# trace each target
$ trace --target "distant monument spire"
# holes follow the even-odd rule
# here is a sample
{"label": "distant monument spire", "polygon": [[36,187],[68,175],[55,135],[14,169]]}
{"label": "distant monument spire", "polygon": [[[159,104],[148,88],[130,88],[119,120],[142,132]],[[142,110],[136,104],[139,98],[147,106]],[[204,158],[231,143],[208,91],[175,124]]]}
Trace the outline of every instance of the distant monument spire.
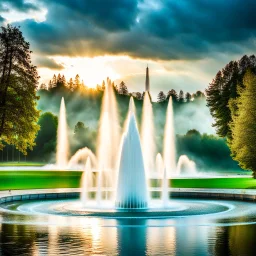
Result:
{"label": "distant monument spire", "polygon": [[146,72],[146,76],[145,87],[145,91],[149,92],[150,91],[150,87],[149,74],[149,69],[147,64]]}

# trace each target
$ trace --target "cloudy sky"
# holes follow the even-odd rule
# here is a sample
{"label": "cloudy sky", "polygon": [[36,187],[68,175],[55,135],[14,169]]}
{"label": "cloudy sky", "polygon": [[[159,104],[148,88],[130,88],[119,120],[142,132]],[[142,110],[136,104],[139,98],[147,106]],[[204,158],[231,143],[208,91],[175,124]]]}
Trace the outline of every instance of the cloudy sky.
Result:
{"label": "cloudy sky", "polygon": [[31,44],[34,62],[38,67],[42,82],[46,81],[51,78],[54,73],[63,73],[67,78],[74,77],[78,72],[88,86],[94,86],[108,76],[118,83],[122,80],[126,81],[129,91],[144,91],[145,67],[149,64],[151,79],[151,86],[153,95],[162,90],[166,92],[171,89],[182,90],[192,92],[205,89],[216,73],[220,69],[230,60],[239,59],[243,54],[255,54],[256,16],[256,0],[138,0],[28,0],[0,0],[0,24],[12,23],[21,27],[25,37]]}

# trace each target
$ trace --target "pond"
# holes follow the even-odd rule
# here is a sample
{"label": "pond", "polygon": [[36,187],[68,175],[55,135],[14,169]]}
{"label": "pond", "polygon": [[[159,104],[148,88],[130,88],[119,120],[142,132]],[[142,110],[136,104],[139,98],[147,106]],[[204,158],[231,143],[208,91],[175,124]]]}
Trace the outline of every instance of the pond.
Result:
{"label": "pond", "polygon": [[[172,203],[176,206],[169,212],[169,216],[159,214],[159,216],[149,216],[141,214],[137,216],[133,214],[125,216],[87,216],[87,212],[78,213],[73,211],[75,205],[80,201],[73,199],[61,200],[29,201],[5,203],[1,205],[0,220],[0,255],[87,255],[198,255],[254,255],[256,248],[255,238],[256,234],[256,210],[255,203],[218,200],[173,199]],[[68,205],[73,206],[67,209]],[[178,207],[183,204],[183,208]]]}

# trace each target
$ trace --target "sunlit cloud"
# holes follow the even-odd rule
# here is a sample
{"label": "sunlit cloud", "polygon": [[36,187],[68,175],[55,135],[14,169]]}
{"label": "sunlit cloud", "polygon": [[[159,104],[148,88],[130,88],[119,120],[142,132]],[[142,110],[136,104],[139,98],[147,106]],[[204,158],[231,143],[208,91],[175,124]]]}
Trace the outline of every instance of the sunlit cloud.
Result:
{"label": "sunlit cloud", "polygon": [[[90,58],[86,57],[69,57],[57,56],[52,58],[57,64],[63,66],[63,68],[59,73],[65,74],[66,79],[74,78],[78,73],[80,77],[84,82],[87,87],[96,87],[97,84],[101,84],[103,80],[104,80],[108,77],[113,80],[120,79],[121,75],[118,71],[114,70],[111,66],[112,62],[118,61],[118,57],[112,56],[106,56]],[[40,68],[41,76],[45,78],[47,76],[49,80],[54,73],[58,73],[58,72],[54,72],[50,69]]]}

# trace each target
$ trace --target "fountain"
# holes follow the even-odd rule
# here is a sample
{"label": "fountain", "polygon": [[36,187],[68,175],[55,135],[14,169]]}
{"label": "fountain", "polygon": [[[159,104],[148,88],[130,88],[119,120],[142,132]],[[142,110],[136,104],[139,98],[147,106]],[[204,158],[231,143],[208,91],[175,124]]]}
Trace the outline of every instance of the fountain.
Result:
{"label": "fountain", "polygon": [[116,157],[120,141],[120,131],[118,114],[117,105],[114,93],[112,84],[110,79],[107,79],[106,87],[103,98],[99,129],[97,154],[98,164],[100,170],[115,170],[116,166],[116,161],[117,161]]}
{"label": "fountain", "polygon": [[58,128],[57,135],[57,144],[56,161],[57,167],[61,169],[66,168],[66,167],[68,163],[69,150],[68,135],[68,130],[66,118],[66,111],[64,99],[62,96],[61,102],[59,116]]}
{"label": "fountain", "polygon": [[142,126],[140,136],[137,128],[135,104],[132,97],[130,98],[129,109],[122,138],[120,140],[120,130],[117,106],[112,86],[108,78],[103,98],[102,108],[99,126],[98,145],[96,155],[87,147],[80,149],[72,156],[68,163],[68,144],[66,114],[64,99],[61,100],[60,112],[58,130],[57,157],[57,164],[59,168],[80,168],[84,169],[81,185],[82,186],[81,199],[84,207],[92,206],[101,207],[107,203],[111,207],[118,209],[145,209],[150,208],[153,201],[150,184],[150,179],[155,178],[158,180],[156,183],[161,196],[162,207],[167,207],[169,200],[169,177],[174,176],[181,175],[184,171],[190,175],[194,175],[196,172],[195,163],[186,156],[180,156],[176,169],[175,159],[176,160],[172,99],[170,96],[167,110],[163,149],[163,159],[160,153],[158,153],[155,160],[155,150],[153,112],[151,101],[148,92],[145,93],[143,108]]}
{"label": "fountain", "polygon": [[[106,86],[103,98],[99,129],[97,154],[98,164],[98,182],[97,200],[100,205],[102,198],[102,186],[113,188],[115,185],[116,175],[117,153],[119,148],[120,138],[120,131],[118,114],[117,105],[114,93],[112,84],[110,79],[107,80]],[[107,197],[108,193],[105,193],[106,198]]]}
{"label": "fountain", "polygon": [[148,173],[152,172],[155,168],[154,162],[155,154],[155,140],[154,142],[155,136],[153,118],[153,110],[150,97],[149,92],[146,91],[144,97],[142,115],[141,139],[142,143],[142,148],[145,167],[145,168],[147,172]]}
{"label": "fountain", "polygon": [[181,175],[183,173],[190,175],[195,175],[196,173],[196,166],[195,162],[191,160],[185,155],[181,155],[178,161],[176,175]]}
{"label": "fountain", "polygon": [[175,140],[174,122],[173,115],[173,110],[172,97],[169,98],[168,106],[166,114],[166,120],[164,136],[164,145],[163,153],[164,165],[165,165],[168,176],[170,176],[175,173],[176,169],[176,159]]}
{"label": "fountain", "polygon": [[158,176],[161,177],[163,173],[164,169],[164,164],[162,156],[159,152],[156,157],[156,171]]}
{"label": "fountain", "polygon": [[87,203],[89,199],[89,192],[90,190],[93,186],[93,182],[92,169],[90,157],[87,157],[87,159],[84,172],[83,172],[81,180],[82,180],[81,185],[83,188],[81,195],[81,199],[84,206],[86,206]]}
{"label": "fountain", "polygon": [[[221,226],[229,227],[249,227],[246,233],[250,233],[255,224],[256,209],[253,202],[235,202],[234,199],[245,200],[255,200],[255,192],[233,192],[214,190],[170,189],[170,177],[186,175],[196,175],[195,163],[183,154],[175,167],[175,151],[172,102],[170,98],[167,112],[163,156],[159,152],[156,157],[152,150],[154,146],[148,149],[147,153],[143,155],[143,146],[148,147],[154,143],[153,138],[147,138],[153,131],[152,126],[149,133],[144,126],[140,137],[137,126],[134,100],[130,99],[129,110],[122,139],[120,140],[117,111],[109,84],[105,91],[100,124],[99,145],[96,155],[87,147],[80,149],[68,160],[68,151],[67,128],[64,99],[61,102],[58,132],[57,163],[61,168],[75,169],[82,168],[81,189],[58,189],[48,192],[44,190],[23,192],[8,192],[0,201],[0,225],[5,234],[10,230],[14,232],[10,237],[23,237],[30,232],[32,238],[36,237],[40,239],[33,242],[37,245],[41,242],[41,248],[35,253],[44,255],[51,251],[54,255],[65,254],[90,255],[96,252],[102,254],[103,250],[102,244],[105,239],[104,250],[111,244],[113,237],[117,247],[123,249],[118,253],[129,254],[174,254],[167,246],[180,246],[181,250],[177,250],[175,254],[188,255],[192,254],[186,249],[193,246],[193,254],[207,255],[208,250],[199,251],[191,238],[190,234],[208,240],[207,233],[211,234],[216,226],[216,237],[219,237]],[[50,241],[50,245],[61,249],[52,251],[43,249],[50,238],[45,235],[46,230],[53,230],[55,245]],[[154,244],[153,249],[148,245],[157,238],[165,245],[161,247]],[[18,224],[25,227],[26,233],[16,234]],[[149,126],[153,125],[153,116],[144,120]],[[118,254],[116,250],[104,251],[106,255],[114,255]],[[130,243],[129,236],[133,234],[135,229],[135,243]],[[94,250],[88,251],[88,244],[95,245]],[[61,240],[62,235],[68,238],[66,243]],[[203,197],[210,197],[212,192],[214,199],[208,200]],[[71,245],[76,245],[76,250],[69,250]],[[19,243],[6,242],[12,247]],[[149,156],[157,160],[153,164]],[[114,140],[115,135],[112,131],[116,132],[118,140]],[[77,231],[82,232],[77,236],[73,236]],[[70,244],[70,239],[78,242]],[[16,252],[22,255],[18,249],[14,247]],[[135,249],[131,251],[130,247],[135,245]],[[84,244],[85,250],[79,251]],[[46,241],[41,241],[42,237],[46,237]],[[188,246],[184,246],[184,237]],[[36,246],[30,253],[34,254]],[[151,109],[151,104],[145,104]],[[142,146],[139,139],[142,138]],[[208,227],[208,233],[204,232]],[[143,135],[144,131],[148,136]]]}
{"label": "fountain", "polygon": [[79,168],[79,162],[86,163],[86,162],[89,156],[89,158],[91,163],[96,170],[98,166],[96,155],[95,157],[95,155],[89,148],[85,147],[83,148],[78,150],[71,158],[68,163],[68,167],[70,168],[73,167]]}
{"label": "fountain", "polygon": [[162,181],[162,193],[161,198],[163,203],[163,207],[166,207],[168,205],[169,197],[169,183],[168,185],[169,180],[168,180],[166,168],[164,168],[163,176]]}
{"label": "fountain", "polygon": [[124,134],[119,167],[118,181],[117,190],[117,194],[115,202],[116,207],[124,209],[139,208],[146,208],[148,205],[148,194],[146,181],[146,177],[139,135],[134,114],[130,107],[129,117],[128,118],[127,129]]}

